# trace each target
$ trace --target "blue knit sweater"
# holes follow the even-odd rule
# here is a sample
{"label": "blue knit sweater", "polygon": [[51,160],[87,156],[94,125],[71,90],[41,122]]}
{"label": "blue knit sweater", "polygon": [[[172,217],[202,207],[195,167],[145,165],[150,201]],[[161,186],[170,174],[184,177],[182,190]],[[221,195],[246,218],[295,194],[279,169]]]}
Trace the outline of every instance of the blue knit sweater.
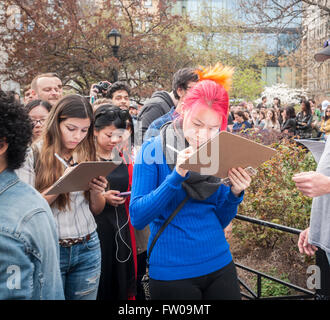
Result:
{"label": "blue knit sweater", "polygon": [[[222,268],[231,262],[232,258],[228,244],[225,238],[223,229],[227,226],[237,213],[237,208],[243,199],[243,192],[238,198],[231,192],[229,187],[221,185],[217,192],[204,201],[189,199],[184,206],[160,236],[155,245],[151,254],[149,271],[150,277],[156,280],[176,280],[202,276],[213,272]],[[161,144],[160,136],[149,140],[143,144],[137,156],[134,167],[130,210],[131,222],[135,228],[142,229],[149,224],[151,232],[148,245],[148,251],[153,238],[158,230],[186,196],[186,193],[182,187],[181,183],[189,177],[189,172],[186,177],[180,176],[174,168],[173,172],[166,163]]]}

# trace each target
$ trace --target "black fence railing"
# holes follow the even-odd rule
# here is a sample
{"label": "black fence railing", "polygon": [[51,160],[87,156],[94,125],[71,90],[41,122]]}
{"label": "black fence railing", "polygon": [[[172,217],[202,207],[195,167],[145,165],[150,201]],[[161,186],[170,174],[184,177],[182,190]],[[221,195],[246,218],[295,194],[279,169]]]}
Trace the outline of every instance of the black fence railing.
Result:
{"label": "black fence railing", "polygon": [[[243,280],[239,278],[240,285],[248,292],[241,292],[242,296],[247,299],[277,300],[286,299],[297,299],[301,300],[308,299],[329,299],[329,296],[326,295],[327,288],[322,288],[316,292],[301,287],[282,280],[264,273],[242,265],[238,263],[235,263],[236,267],[256,275],[257,277],[257,281],[256,292],[247,285]],[[262,278],[264,278],[275,282],[301,293],[293,295],[281,296],[262,297]],[[281,225],[278,224],[241,215],[236,215],[236,219],[247,222],[271,228],[296,235],[300,234],[301,230]]]}

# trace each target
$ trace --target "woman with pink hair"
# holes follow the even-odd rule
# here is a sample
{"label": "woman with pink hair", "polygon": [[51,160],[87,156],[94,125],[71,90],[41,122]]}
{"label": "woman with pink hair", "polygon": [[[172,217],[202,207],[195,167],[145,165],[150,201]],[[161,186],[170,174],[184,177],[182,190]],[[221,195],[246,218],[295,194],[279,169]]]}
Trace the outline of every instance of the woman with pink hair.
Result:
{"label": "woman with pink hair", "polygon": [[[149,224],[151,233],[148,246],[148,256],[151,299],[159,300],[164,299],[241,299],[240,292],[234,263],[224,233],[224,229],[236,215],[238,206],[243,199],[244,190],[249,186],[252,178],[241,168],[234,168],[228,171],[231,187],[221,184],[221,179],[185,170],[180,165],[190,157],[193,151],[213,137],[221,130],[226,130],[229,101],[228,93],[233,69],[218,64],[214,67],[196,71],[199,75],[199,82],[186,94],[181,117],[164,125],[159,136],[145,142],[138,155],[134,167],[130,211],[132,224],[138,229],[142,229]],[[162,230],[159,238],[156,234]],[[173,148],[180,151],[173,153]],[[171,215],[173,220],[167,220]]]}

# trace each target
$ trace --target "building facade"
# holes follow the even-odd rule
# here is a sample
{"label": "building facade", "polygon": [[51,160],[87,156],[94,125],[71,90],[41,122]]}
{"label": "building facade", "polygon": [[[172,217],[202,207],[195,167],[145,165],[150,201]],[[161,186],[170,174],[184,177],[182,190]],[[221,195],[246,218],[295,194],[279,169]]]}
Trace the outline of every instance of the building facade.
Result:
{"label": "building facade", "polygon": [[[277,83],[284,83],[293,88],[297,86],[296,78],[297,74],[294,68],[282,66],[279,65],[279,57],[284,54],[287,54],[297,49],[300,42],[300,34],[301,20],[297,18],[291,21],[287,24],[286,28],[280,30],[274,26],[270,26],[266,28],[259,28],[250,24],[243,30],[247,35],[242,42],[239,54],[244,54],[244,48],[249,41],[256,41],[249,34],[257,35],[258,39],[258,45],[263,48],[267,54],[272,55],[274,58],[268,61],[266,65],[262,68],[262,79],[267,87]],[[178,0],[173,7],[173,13],[183,15],[187,14],[193,19],[197,19],[202,10],[209,9],[215,13],[220,12],[226,12],[231,15],[235,20],[244,22],[248,20],[245,13],[239,5],[239,1],[235,0]]]}
{"label": "building facade", "polygon": [[303,35],[302,47],[304,59],[303,63],[304,65],[302,76],[303,87],[306,89],[310,96],[313,96],[318,103],[326,99],[330,101],[330,60],[327,60],[322,63],[319,63],[314,60],[314,54],[321,50],[325,41],[330,40],[330,14],[327,15],[318,8],[314,6],[306,6],[306,10],[303,19],[304,37]]}

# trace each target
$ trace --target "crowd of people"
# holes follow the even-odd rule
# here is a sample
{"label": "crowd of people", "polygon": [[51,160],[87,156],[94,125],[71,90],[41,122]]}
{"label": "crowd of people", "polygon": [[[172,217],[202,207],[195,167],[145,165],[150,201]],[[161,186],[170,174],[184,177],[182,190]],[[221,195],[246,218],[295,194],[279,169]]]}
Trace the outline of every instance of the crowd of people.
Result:
{"label": "crowd of people", "polygon": [[[324,100],[320,110],[313,100],[303,99],[297,115],[294,106],[283,106],[277,97],[269,107],[265,96],[257,106],[250,102],[243,102],[229,107],[229,91],[233,69],[217,65],[206,69],[183,68],[173,75],[172,92],[157,91],[141,106],[131,100],[131,88],[123,82],[110,83],[106,81],[91,85],[89,97],[64,93],[61,79],[54,73],[38,74],[24,91],[23,104],[18,96],[0,90],[0,299],[20,298],[24,299],[113,300],[145,300],[141,279],[149,266],[151,299],[240,299],[240,292],[235,268],[226,238],[226,231],[244,197],[244,190],[249,187],[252,178],[241,168],[233,168],[227,173],[232,186],[222,185],[221,179],[186,171],[179,166],[200,146],[222,129],[235,133],[249,129],[281,132],[302,138],[325,137],[330,133],[330,104]],[[119,164],[107,177],[99,176],[90,181],[88,190],[52,195],[47,193],[54,183],[78,164],[87,161],[108,161]],[[169,217],[179,207],[180,211],[162,233],[154,247],[151,256],[147,258],[147,252],[153,239]],[[8,283],[10,266],[18,266],[21,276]],[[169,152],[167,146],[177,149],[178,153]]]}
{"label": "crowd of people", "polygon": [[330,102],[325,100],[320,104],[316,105],[315,100],[311,99],[302,98],[299,106],[293,104],[282,106],[280,98],[274,98],[270,105],[267,104],[267,97],[262,97],[262,103],[255,105],[251,102],[240,102],[237,106],[231,105],[228,124],[228,131],[235,133],[253,128],[255,131],[270,130],[301,139],[326,139],[330,132]]}

